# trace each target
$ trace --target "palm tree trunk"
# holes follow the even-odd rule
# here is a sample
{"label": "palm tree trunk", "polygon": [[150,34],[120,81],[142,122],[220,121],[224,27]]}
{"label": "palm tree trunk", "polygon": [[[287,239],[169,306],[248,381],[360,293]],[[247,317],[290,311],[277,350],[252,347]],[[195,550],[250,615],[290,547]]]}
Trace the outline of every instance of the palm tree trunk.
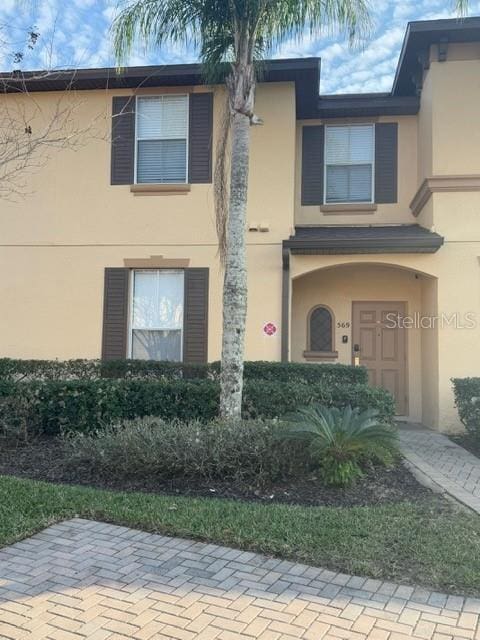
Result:
{"label": "palm tree trunk", "polygon": [[226,254],[223,296],[223,318],[222,363],[220,382],[221,387],[220,406],[220,415],[225,418],[241,418],[243,379],[243,368],[247,298],[246,240],[245,236],[250,144],[250,117],[236,110],[233,116],[231,133],[232,139],[229,210],[227,224],[227,250]]}

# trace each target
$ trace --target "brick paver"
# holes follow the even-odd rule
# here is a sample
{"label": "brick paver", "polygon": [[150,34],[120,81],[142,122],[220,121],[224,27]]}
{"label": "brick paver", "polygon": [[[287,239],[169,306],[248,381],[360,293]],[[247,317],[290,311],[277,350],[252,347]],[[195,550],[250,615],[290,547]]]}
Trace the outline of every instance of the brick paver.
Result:
{"label": "brick paver", "polygon": [[480,459],[471,454],[463,448],[453,442],[447,437],[439,433],[420,428],[412,428],[408,429],[400,429],[400,441],[402,452],[414,472],[418,471],[440,489],[480,514]]}
{"label": "brick paver", "polygon": [[213,545],[146,533],[122,527],[80,519],[75,519],[54,525],[28,539],[0,550],[0,639],[101,640],[194,640],[365,640],[398,640],[416,638],[424,640],[480,640],[479,622],[480,600],[447,595],[418,588],[352,576]]}

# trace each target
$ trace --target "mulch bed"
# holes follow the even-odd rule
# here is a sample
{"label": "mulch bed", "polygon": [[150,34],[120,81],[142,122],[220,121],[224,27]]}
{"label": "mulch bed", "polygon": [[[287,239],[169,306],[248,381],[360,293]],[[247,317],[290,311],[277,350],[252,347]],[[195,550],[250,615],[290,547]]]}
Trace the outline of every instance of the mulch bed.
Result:
{"label": "mulch bed", "polygon": [[402,464],[390,469],[380,468],[370,470],[353,486],[347,489],[328,488],[314,475],[275,484],[262,490],[244,484],[214,480],[201,482],[197,479],[178,478],[170,480],[151,477],[147,478],[117,478],[107,477],[87,466],[69,466],[65,462],[61,440],[43,439],[24,445],[0,447],[0,474],[66,484],[84,485],[98,488],[125,491],[138,491],[171,495],[179,495],[195,497],[216,497],[268,503],[274,502],[279,503],[318,506],[363,506],[405,501],[415,502],[431,495],[431,491],[422,486]]}
{"label": "mulch bed", "polygon": [[480,438],[474,438],[468,434],[460,434],[462,435],[450,436],[451,440],[465,449],[480,459]]}

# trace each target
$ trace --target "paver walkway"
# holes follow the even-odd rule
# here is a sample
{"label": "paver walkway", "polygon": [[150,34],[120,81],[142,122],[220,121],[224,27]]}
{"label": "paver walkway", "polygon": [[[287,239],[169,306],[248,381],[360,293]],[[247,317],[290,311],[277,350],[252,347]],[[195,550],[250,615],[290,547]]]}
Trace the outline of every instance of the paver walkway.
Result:
{"label": "paver walkway", "polygon": [[458,638],[479,640],[480,600],[446,595],[417,588],[346,575],[218,546],[145,533],[122,527],[79,519],[75,519],[52,526],[31,538],[0,550],[0,638],[4,639],[101,640],[163,640],[167,638],[181,640],[253,640],[335,640],[407,640],[412,638],[439,640]]}
{"label": "paver walkway", "polygon": [[425,429],[415,428],[408,429],[400,428],[399,432],[402,452],[413,471],[417,470],[435,484],[441,490],[447,493],[473,510],[480,514],[480,460],[442,434]]}

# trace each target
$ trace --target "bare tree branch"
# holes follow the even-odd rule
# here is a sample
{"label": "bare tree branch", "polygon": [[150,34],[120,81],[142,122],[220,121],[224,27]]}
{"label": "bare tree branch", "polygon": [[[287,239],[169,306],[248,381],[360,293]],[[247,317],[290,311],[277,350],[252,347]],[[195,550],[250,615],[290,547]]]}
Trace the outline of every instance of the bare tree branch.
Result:
{"label": "bare tree branch", "polygon": [[95,127],[95,120],[104,117],[100,116],[85,123],[81,122],[79,113],[83,104],[72,89],[65,90],[55,102],[40,100],[37,95],[28,91],[24,82],[18,81],[15,87],[15,93],[6,93],[8,87],[3,83],[4,94],[0,96],[0,198],[16,200],[29,192],[28,185],[31,172],[38,170],[46,164],[54,151],[65,149],[75,150],[93,137],[104,137]]}
{"label": "bare tree branch", "polygon": [[[105,125],[97,130],[94,121],[105,118],[103,113],[88,122],[82,121],[80,112],[83,104],[73,89],[75,73],[51,70],[24,73],[18,69],[0,76],[0,199],[16,200],[29,193],[29,183],[32,172],[39,170],[48,162],[54,152],[64,149],[76,149],[93,137],[105,138]],[[20,65],[24,58],[24,52],[36,48],[40,35],[35,26],[26,29],[20,29],[8,39],[5,34],[11,34],[10,26],[0,23],[0,49],[14,65]],[[29,91],[27,85],[57,78],[66,80],[63,89],[55,101],[50,98],[46,100],[44,95]],[[53,54],[52,43],[41,43],[49,59]]]}

